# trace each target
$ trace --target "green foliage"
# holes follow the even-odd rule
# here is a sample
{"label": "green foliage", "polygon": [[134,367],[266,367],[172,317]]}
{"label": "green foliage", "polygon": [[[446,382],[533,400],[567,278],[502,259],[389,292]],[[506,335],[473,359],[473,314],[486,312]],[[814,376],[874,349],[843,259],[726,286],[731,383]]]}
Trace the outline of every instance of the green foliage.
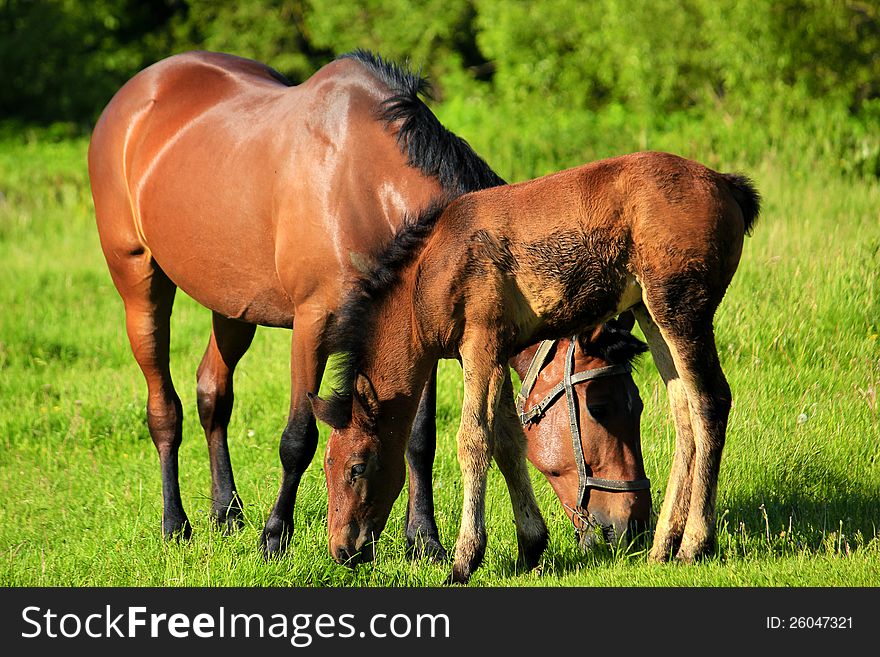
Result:
{"label": "green foliage", "polygon": [[187,0],[187,11],[176,16],[172,23],[171,31],[174,35],[174,51],[201,49],[234,53],[262,61],[285,73],[293,82],[300,82],[312,74],[320,64],[333,57],[333,53],[321,50],[318,43],[310,37],[305,24],[306,11],[305,3],[300,0],[243,0],[227,3],[210,0]]}
{"label": "green foliage", "polygon": [[45,123],[64,121],[78,123],[87,127],[121,84],[136,71],[152,62],[168,50],[170,40],[162,29],[170,15],[170,3],[163,0],[144,2],[136,0],[97,0],[87,3],[71,0],[1,0],[0,5],[0,76],[3,80],[0,90],[0,118],[16,118]]}
{"label": "green foliage", "polygon": [[613,0],[534,0],[525,3],[502,0],[251,0],[222,4],[207,0],[97,0],[88,4],[67,0],[0,0],[0,68],[7,83],[0,88],[0,115],[25,121],[76,123],[86,130],[114,91],[130,76],[153,61],[188,48],[220,50],[258,59],[300,82],[338,53],[365,47],[397,61],[408,60],[434,80],[440,112],[476,143],[501,150],[502,171],[514,178],[532,173],[521,161],[540,162],[540,172],[583,161],[586,156],[662,146],[723,161],[779,151],[809,155],[849,174],[876,176],[880,171],[880,6],[877,1],[782,0],[778,2],[725,0],[656,0],[648,4]]}

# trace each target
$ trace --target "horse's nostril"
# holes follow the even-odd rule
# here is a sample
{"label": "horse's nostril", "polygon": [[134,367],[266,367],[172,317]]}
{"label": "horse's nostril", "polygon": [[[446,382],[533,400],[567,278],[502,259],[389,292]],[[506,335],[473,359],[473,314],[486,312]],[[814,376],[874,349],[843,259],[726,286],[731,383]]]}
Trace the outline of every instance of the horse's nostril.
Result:
{"label": "horse's nostril", "polygon": [[351,566],[355,565],[359,553],[350,551],[347,547],[341,546],[335,549],[335,560],[341,564]]}

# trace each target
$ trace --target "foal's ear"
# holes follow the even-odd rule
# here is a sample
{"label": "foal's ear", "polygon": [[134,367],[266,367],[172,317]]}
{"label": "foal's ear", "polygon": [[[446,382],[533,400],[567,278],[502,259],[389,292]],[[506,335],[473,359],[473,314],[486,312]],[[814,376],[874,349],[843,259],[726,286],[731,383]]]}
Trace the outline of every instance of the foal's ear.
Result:
{"label": "foal's ear", "polygon": [[310,402],[314,416],[334,429],[339,430],[346,428],[351,423],[351,412],[352,408],[351,403],[345,404],[342,398],[336,397],[331,400],[326,400],[313,393],[306,393]]}
{"label": "foal's ear", "polygon": [[379,410],[379,403],[377,394],[369,378],[362,373],[358,373],[356,379],[354,389],[354,400],[355,404],[359,405],[364,414],[371,420],[375,420],[378,416]]}
{"label": "foal's ear", "polygon": [[618,317],[616,321],[617,327],[628,331],[632,330],[635,324],[635,318],[634,314],[630,311],[623,311]]}

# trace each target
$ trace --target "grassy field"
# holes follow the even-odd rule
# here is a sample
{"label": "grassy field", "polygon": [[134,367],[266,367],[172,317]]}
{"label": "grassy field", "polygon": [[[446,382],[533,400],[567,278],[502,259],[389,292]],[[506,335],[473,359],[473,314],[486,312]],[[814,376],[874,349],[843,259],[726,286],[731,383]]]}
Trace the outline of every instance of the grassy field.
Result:
{"label": "grassy field", "polygon": [[[326,492],[320,462],[328,430],[322,426],[319,452],[304,476],[295,515],[295,548],[279,562],[263,563],[256,546],[279,481],[277,446],[287,411],[289,332],[262,328],[236,374],[236,406],[229,432],[233,465],[247,514],[245,530],[229,538],[211,529],[207,451],[195,408],[195,371],[208,338],[211,314],[179,293],[172,325],[172,372],[185,409],[184,443],[180,453],[183,500],[196,532],[188,544],[164,543],[160,536],[161,497],[158,462],[144,420],[145,384],[127,346],[121,305],[105,267],[95,231],[85,163],[86,140],[55,143],[19,138],[0,142],[0,546],[0,585],[215,586],[435,586],[444,580],[448,566],[409,562],[404,555],[402,498],[397,502],[372,564],[352,570],[333,564],[326,549]],[[534,483],[551,531],[551,542],[538,572],[517,573],[512,515],[502,477],[492,469],[487,502],[489,545],[485,563],[472,579],[473,586],[875,586],[880,584],[880,400],[880,186],[877,182],[843,178],[806,163],[793,172],[767,158],[751,172],[764,198],[764,209],[716,322],[719,350],[735,397],[718,493],[719,554],[696,566],[648,566],[644,552],[579,554],[566,517],[547,483],[535,472]],[[435,477],[441,538],[451,549],[457,531],[461,492],[454,442],[461,392],[459,365],[445,361],[441,369],[438,458]],[[675,440],[665,394],[651,359],[645,358],[635,376],[643,397],[642,440],[656,508],[662,498]]]}

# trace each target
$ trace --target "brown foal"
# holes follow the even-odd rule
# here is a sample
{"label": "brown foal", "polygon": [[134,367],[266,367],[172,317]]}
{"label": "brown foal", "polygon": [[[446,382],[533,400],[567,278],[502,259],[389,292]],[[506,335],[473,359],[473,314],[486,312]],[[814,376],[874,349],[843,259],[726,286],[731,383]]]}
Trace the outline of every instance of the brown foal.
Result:
{"label": "brown foal", "polygon": [[457,441],[465,495],[451,581],[465,582],[483,558],[486,544],[484,505],[486,477],[492,454],[506,478],[514,509],[521,563],[534,567],[547,542],[547,530],[532,494],[525,462],[526,445],[513,404],[507,358],[537,340],[584,333],[628,308],[635,313],[666,386],[677,434],[675,455],[649,558],[658,562],[674,556],[687,563],[713,549],[717,481],[731,397],[716,351],[712,319],[738,266],[744,239],[759,213],[759,195],[745,176],[717,173],[698,163],[665,153],[646,152],[600,161],[519,184],[483,190],[431,208],[400,231],[371,272],[361,279],[342,308],[331,343],[347,354],[341,391],[330,400],[311,399],[316,415],[334,427],[325,456],[331,553],[340,561],[370,555],[370,545],[382,529],[403,482],[406,439],[423,385],[440,357],[459,358],[463,367],[464,397]]}

